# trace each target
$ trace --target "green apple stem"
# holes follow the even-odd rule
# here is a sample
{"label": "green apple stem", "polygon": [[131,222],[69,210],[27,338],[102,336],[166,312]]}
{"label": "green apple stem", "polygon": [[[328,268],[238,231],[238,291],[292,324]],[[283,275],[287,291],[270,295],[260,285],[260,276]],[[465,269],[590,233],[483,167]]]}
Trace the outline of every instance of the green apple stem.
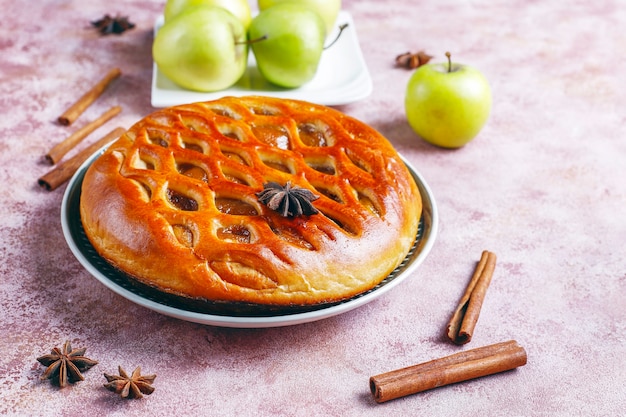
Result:
{"label": "green apple stem", "polygon": [[236,45],[243,44],[251,45],[251,44],[266,40],[268,39],[268,35],[266,34],[258,38],[250,40],[235,42]]}
{"label": "green apple stem", "polygon": [[452,72],[451,58],[451,54],[450,52],[446,52],[445,54],[448,60],[448,73]]}
{"label": "green apple stem", "polygon": [[343,32],[348,26],[348,24],[346,23],[339,25],[339,32],[335,39],[328,45],[323,48],[325,50],[329,48],[335,44],[338,40]]}

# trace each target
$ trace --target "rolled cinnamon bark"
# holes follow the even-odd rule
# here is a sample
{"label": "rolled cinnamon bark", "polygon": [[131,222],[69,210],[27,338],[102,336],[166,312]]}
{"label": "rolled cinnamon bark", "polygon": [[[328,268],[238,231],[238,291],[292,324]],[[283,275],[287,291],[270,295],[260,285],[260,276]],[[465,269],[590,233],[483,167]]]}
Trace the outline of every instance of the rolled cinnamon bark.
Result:
{"label": "rolled cinnamon bark", "polygon": [[113,68],[103,78],[81,97],[69,108],[60,116],[58,118],[58,122],[63,125],[69,125],[75,121],[85,110],[88,107],[103,93],[110,83],[121,75],[121,70],[118,68]]}
{"label": "rolled cinnamon bark", "polygon": [[125,132],[124,128],[118,127],[94,143],[79,152],[71,158],[59,164],[53,169],[38,179],[38,184],[50,191],[55,189],[71,178],[79,167],[93,154],[101,148],[120,137]]}
{"label": "rolled cinnamon bark", "polygon": [[60,143],[56,145],[47,153],[45,157],[51,164],[55,164],[68,152],[92,132],[121,112],[121,106],[114,106],[108,110],[95,120],[82,127]]}
{"label": "rolled cinnamon bark", "polygon": [[474,329],[478,321],[483,302],[494,272],[496,261],[496,254],[486,250],[482,252],[481,258],[469,283],[447,327],[447,335],[450,340],[459,345],[469,343],[472,337]]}
{"label": "rolled cinnamon bark", "polygon": [[509,341],[465,351],[445,357],[420,364],[381,374],[370,378],[370,390],[376,402],[380,403],[427,390],[451,384],[514,369],[527,363],[527,353],[515,340]]}

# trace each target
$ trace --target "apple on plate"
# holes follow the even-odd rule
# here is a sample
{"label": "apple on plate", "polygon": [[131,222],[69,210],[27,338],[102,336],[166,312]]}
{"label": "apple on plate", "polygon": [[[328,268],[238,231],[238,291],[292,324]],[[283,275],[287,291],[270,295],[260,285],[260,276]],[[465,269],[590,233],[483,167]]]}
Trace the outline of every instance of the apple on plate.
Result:
{"label": "apple on plate", "polygon": [[166,22],[182,12],[189,9],[200,6],[216,6],[224,8],[230,12],[241,21],[246,29],[247,29],[252,19],[250,6],[247,0],[167,0],[167,1],[164,7],[164,20]]}
{"label": "apple on plate", "polygon": [[405,94],[405,111],[409,124],[416,133],[429,143],[446,148],[459,148],[474,139],[486,122],[491,111],[492,99],[489,83],[480,71],[473,67],[452,62],[449,53],[445,53],[449,62],[421,65],[411,76],[408,82]]}
{"label": "apple on plate", "polygon": [[[326,33],[330,35],[337,19],[338,14],[341,8],[341,0],[295,0],[298,4],[311,9],[318,13],[324,22],[326,27]],[[258,6],[260,11],[267,9],[277,4],[287,2],[294,2],[294,0],[258,0]]]}
{"label": "apple on plate", "polygon": [[153,44],[153,57],[160,71],[173,82],[186,89],[203,92],[223,90],[235,84],[246,71],[248,58],[248,47],[245,27],[234,15],[221,7],[213,6],[201,6],[182,12],[163,25],[156,34]]}
{"label": "apple on plate", "polygon": [[324,23],[320,16],[315,12],[294,2],[279,3],[262,11],[251,21],[248,35],[251,47],[255,57],[259,71],[269,82],[282,87],[291,88],[298,87],[309,81],[315,76],[324,47],[326,32]]}

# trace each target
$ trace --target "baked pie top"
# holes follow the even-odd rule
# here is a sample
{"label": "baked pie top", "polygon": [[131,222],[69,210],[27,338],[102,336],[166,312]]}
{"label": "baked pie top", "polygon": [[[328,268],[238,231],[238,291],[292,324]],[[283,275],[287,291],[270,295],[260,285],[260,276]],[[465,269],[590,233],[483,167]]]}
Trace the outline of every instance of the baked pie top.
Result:
{"label": "baked pie top", "polygon": [[[400,157],[385,138],[369,126],[334,109],[301,101],[252,96],[183,105],[156,111],[134,125],[88,168],[83,182],[80,206],[81,218],[86,235],[99,254],[117,268],[153,289],[188,299],[253,304],[263,306],[293,306],[337,302],[372,288],[401,263],[413,244],[417,232],[422,203],[416,185]],[[307,190],[316,197],[310,201],[317,214],[290,215],[271,208],[258,197],[268,184],[284,191],[285,186]]]}

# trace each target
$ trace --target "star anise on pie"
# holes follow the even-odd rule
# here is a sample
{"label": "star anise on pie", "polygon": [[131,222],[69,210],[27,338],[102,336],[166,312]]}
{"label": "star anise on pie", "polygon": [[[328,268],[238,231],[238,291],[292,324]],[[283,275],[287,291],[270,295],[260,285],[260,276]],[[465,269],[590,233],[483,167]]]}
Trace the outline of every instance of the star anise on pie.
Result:
{"label": "star anise on pie", "polygon": [[123,398],[142,398],[144,394],[149,395],[156,389],[151,385],[156,377],[156,374],[146,375],[142,376],[140,367],[137,367],[130,376],[126,372],[121,366],[118,367],[119,375],[110,375],[104,372],[104,375],[108,382],[104,387],[113,392],[120,395]]}
{"label": "star anise on pie", "polygon": [[427,54],[423,51],[418,51],[420,52],[414,53],[408,52],[401,54],[396,57],[396,65],[410,69],[414,69],[426,64],[430,61],[433,57]]}
{"label": "star anise on pie", "polygon": [[50,354],[44,355],[37,358],[37,361],[43,365],[48,367],[41,377],[41,380],[58,378],[58,383],[61,388],[65,387],[69,381],[70,383],[85,380],[81,372],[88,370],[99,362],[85,357],[86,348],[76,349],[72,349],[70,341],[66,341],[61,349],[54,347]]}
{"label": "star anise on pie", "polygon": [[303,215],[310,215],[317,214],[318,210],[313,206],[312,202],[320,198],[309,190],[298,186],[292,186],[289,180],[284,187],[275,182],[269,182],[264,185],[264,190],[255,194],[260,202],[264,204],[272,210],[277,211],[282,217],[295,217]]}
{"label": "star anise on pie", "polygon": [[131,23],[126,16],[118,16],[113,17],[107,14],[102,18],[91,22],[92,26],[96,28],[102,35],[115,34],[120,34],[135,27],[135,24]]}

